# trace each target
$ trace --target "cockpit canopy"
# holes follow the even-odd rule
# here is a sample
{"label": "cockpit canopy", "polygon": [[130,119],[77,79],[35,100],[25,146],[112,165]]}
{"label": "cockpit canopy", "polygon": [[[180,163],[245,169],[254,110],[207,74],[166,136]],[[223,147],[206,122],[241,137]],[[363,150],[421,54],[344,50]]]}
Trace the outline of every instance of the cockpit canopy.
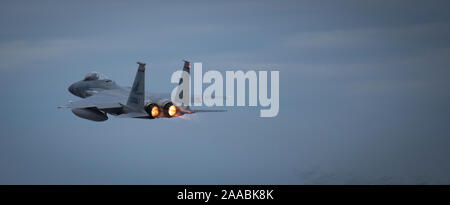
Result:
{"label": "cockpit canopy", "polygon": [[111,80],[106,76],[104,75],[94,71],[95,72],[91,72],[87,74],[86,75],[84,79],[84,81],[102,80]]}

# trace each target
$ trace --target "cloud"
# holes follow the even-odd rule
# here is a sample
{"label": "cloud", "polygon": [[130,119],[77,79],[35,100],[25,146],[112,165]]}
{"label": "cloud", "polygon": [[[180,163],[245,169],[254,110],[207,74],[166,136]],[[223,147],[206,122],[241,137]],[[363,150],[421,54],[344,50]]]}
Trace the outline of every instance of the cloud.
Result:
{"label": "cloud", "polygon": [[446,184],[445,180],[436,180],[434,177],[430,176],[419,175],[409,176],[402,175],[398,176],[394,175],[386,175],[380,174],[376,175],[360,174],[348,172],[342,172],[334,170],[334,172],[328,171],[323,171],[317,170],[315,171],[311,171],[303,172],[299,174],[303,184],[308,185],[370,185],[402,185],[409,184],[414,185],[437,184]]}
{"label": "cloud", "polygon": [[399,27],[382,27],[366,28],[362,27],[358,28],[308,32],[301,32],[287,38],[284,44],[288,47],[308,49],[349,49],[363,48],[398,47],[411,47],[422,48],[424,47],[417,47],[426,45],[431,46],[440,46],[435,40],[445,40],[450,33],[450,23],[430,23],[428,24],[421,24]]}
{"label": "cloud", "polygon": [[87,45],[80,42],[76,40],[70,40],[61,39],[57,40],[30,41],[22,40],[17,40],[0,44],[0,69],[2,70],[14,68],[18,66],[22,66],[35,62],[44,61],[71,55],[75,52],[79,52],[86,48]]}
{"label": "cloud", "polygon": [[16,40],[0,44],[0,71],[3,70],[13,69],[26,66],[31,64],[43,62],[58,62],[62,60],[78,59],[102,53],[121,51],[141,50],[143,47],[136,47],[136,43],[128,43],[128,41],[116,42],[114,38],[93,39],[65,39],[43,40]]}

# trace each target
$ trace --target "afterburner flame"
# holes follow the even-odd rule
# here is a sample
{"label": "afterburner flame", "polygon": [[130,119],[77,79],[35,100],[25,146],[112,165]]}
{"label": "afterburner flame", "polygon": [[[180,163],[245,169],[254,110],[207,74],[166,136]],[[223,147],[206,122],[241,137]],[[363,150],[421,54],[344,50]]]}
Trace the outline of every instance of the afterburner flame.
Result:
{"label": "afterburner flame", "polygon": [[174,116],[177,112],[177,107],[175,105],[171,105],[168,109],[168,113],[171,117]]}
{"label": "afterburner flame", "polygon": [[157,117],[159,114],[159,108],[157,106],[153,106],[151,110],[151,116],[153,117]]}

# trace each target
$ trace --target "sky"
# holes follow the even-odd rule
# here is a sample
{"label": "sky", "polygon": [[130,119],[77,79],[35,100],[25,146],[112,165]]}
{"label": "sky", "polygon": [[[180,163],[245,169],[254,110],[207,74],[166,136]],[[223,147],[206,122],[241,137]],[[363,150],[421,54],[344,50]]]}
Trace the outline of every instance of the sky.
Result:
{"label": "sky", "polygon": [[[447,1],[234,1],[44,1],[3,1],[0,10],[0,87],[2,113],[0,120],[0,184],[450,184],[450,91],[450,69],[450,15]],[[77,98],[68,92],[67,87],[91,71],[103,73],[121,85],[131,87],[137,67],[136,61],[147,62],[146,91],[169,92],[176,86],[170,83],[171,74],[182,67],[182,59],[203,63],[203,71],[276,70],[280,71],[280,112],[275,118],[259,118],[259,107],[225,107],[226,113],[200,113],[181,118],[151,120],[111,118],[104,122],[93,122],[76,117],[70,110],[55,108]]]}

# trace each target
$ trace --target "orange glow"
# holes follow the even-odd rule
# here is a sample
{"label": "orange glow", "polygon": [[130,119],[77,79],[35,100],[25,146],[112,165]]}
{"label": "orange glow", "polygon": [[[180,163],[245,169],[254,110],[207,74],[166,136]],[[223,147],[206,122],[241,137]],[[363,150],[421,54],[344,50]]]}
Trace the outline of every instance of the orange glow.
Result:
{"label": "orange glow", "polygon": [[157,117],[159,114],[159,108],[157,106],[153,106],[151,110],[151,116],[153,117]]}
{"label": "orange glow", "polygon": [[177,107],[175,105],[171,105],[168,109],[168,113],[170,116],[170,117],[174,116],[177,112]]}

